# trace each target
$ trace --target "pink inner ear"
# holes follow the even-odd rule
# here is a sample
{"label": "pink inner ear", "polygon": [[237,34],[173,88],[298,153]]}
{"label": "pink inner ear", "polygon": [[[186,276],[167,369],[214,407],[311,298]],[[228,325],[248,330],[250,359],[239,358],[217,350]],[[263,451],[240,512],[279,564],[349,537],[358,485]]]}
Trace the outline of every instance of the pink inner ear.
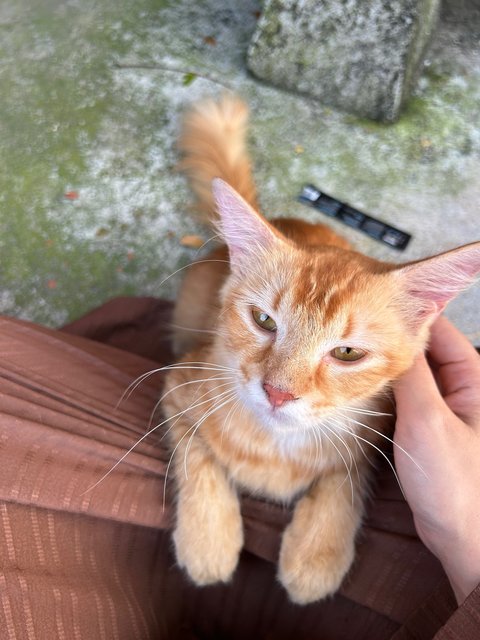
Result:
{"label": "pink inner ear", "polygon": [[469,245],[405,267],[400,271],[405,279],[407,291],[421,302],[417,311],[419,316],[423,318],[440,312],[452,299],[471,284],[480,271],[480,242]]}
{"label": "pink inner ear", "polygon": [[279,236],[267,221],[256,212],[237,192],[221,179],[217,178],[212,181],[213,194],[220,219],[219,224],[220,232],[229,248],[232,265],[243,263],[248,256],[260,249],[267,249],[279,240]]}

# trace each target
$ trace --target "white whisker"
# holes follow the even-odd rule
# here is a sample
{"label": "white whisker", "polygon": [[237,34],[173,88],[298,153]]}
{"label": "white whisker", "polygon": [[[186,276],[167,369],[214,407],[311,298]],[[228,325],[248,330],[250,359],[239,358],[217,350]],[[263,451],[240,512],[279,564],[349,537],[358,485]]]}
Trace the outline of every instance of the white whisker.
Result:
{"label": "white whisker", "polygon": [[[353,462],[359,482],[361,482],[361,478],[356,459],[355,455],[352,453],[351,449],[347,443],[344,438],[342,438],[337,432],[336,434],[337,436],[349,453],[350,457],[350,461]],[[359,447],[362,446],[357,442],[354,444]],[[333,431],[335,432],[335,430],[333,427]]]}
{"label": "white whisker", "polygon": [[393,414],[390,413],[380,412],[373,410],[366,409],[362,408],[358,408],[345,406],[342,406],[341,409],[344,410],[355,413],[359,413],[364,415],[373,416],[380,416],[393,417]]}
{"label": "white whisker", "polygon": [[360,436],[356,433],[348,429],[337,424],[336,428],[340,429],[345,431],[351,435],[355,438],[360,440],[371,446],[380,453],[389,465],[394,475],[400,489],[404,498],[406,499],[406,497],[401,484],[400,480],[396,471],[393,465],[386,454],[378,447],[374,444],[368,440]]}
{"label": "white whisker", "polygon": [[229,397],[228,395],[220,400],[218,400],[210,410],[196,422],[194,426],[195,428],[193,432],[189,438],[185,451],[184,460],[184,465],[185,477],[188,481],[187,462],[188,454],[191,446],[192,440],[196,433],[200,427],[208,418],[234,399],[237,396],[235,391],[231,391]]}
{"label": "white whisker", "polygon": [[223,443],[223,441],[224,433],[228,433],[228,432],[230,428],[232,419],[235,412],[238,408],[242,400],[238,399],[233,405],[230,409],[228,414],[222,426],[221,435],[221,443]]}
{"label": "white whisker", "polygon": [[178,273],[187,268],[197,264],[207,263],[212,262],[221,263],[225,263],[229,264],[229,260],[215,259],[206,259],[202,260],[198,260],[194,262],[188,264],[176,270],[168,276],[162,280],[158,286],[161,287],[165,282]]}
{"label": "white whisker", "polygon": [[192,380],[177,385],[162,395],[155,405],[151,413],[148,425],[150,429],[153,418],[158,408],[165,398],[171,393],[179,389],[188,385],[199,383],[203,383],[202,385],[207,382],[211,381],[232,380],[236,379],[232,376],[211,376],[213,377]]}
{"label": "white whisker", "polygon": [[140,437],[102,477],[95,483],[81,494],[81,496],[92,490],[114,471],[117,466],[145,439],[159,428],[171,420],[186,413],[186,412],[211,401],[211,398],[189,407],[166,419],[153,427]]}
{"label": "white whisker", "polygon": [[[223,235],[219,233],[217,233],[206,240],[198,249],[196,253],[196,255],[210,242],[214,240],[220,238],[222,241],[223,239]],[[225,261],[223,262],[228,262],[229,264],[229,261]]]}
{"label": "white whisker", "polygon": [[161,439],[162,440],[168,435],[178,421],[183,415],[185,413],[191,409],[197,408],[197,407],[212,401],[219,397],[221,395],[230,391],[228,389],[216,396],[210,397],[200,403],[196,402],[213,392],[222,387],[235,384],[230,382],[220,385],[218,385],[213,388],[208,390],[200,396],[196,395],[189,406],[179,414],[179,418],[173,423],[169,427],[162,436]]}
{"label": "white whisker", "polygon": [[117,403],[115,409],[117,409],[124,400],[129,398],[130,396],[143,381],[156,373],[177,369],[208,370],[220,372],[227,372],[238,373],[238,370],[222,365],[200,361],[195,361],[189,362],[185,362],[175,363],[154,369],[143,374],[142,374],[131,383],[123,393],[120,399]]}
{"label": "white whisker", "polygon": [[198,333],[214,334],[218,334],[216,330],[202,329],[187,327],[173,323],[168,323],[170,327],[177,329]]}
{"label": "white whisker", "polygon": [[307,432],[310,440],[314,439],[313,440],[315,447],[314,451],[310,446],[311,452],[311,459],[313,456],[313,460],[312,465],[314,468],[317,466],[319,458],[319,448],[318,437],[315,429],[309,429]]}
{"label": "white whisker", "polygon": [[427,479],[428,477],[424,470],[406,450],[399,445],[392,439],[381,432],[368,425],[362,423],[348,416],[345,416],[348,421],[352,422],[357,425],[369,430],[375,433],[391,443],[406,455]]}
{"label": "white whisker", "polygon": [[323,451],[323,440],[322,435],[324,435],[321,428],[321,424],[313,427],[310,431],[313,435],[315,440],[316,453],[315,458],[315,466],[320,463],[318,462],[323,459],[324,452]]}
{"label": "white whisker", "polygon": [[[166,469],[164,484],[163,497],[163,510],[165,507],[166,493],[166,489],[169,471],[175,454],[179,446],[185,437],[196,427],[196,422],[184,433],[174,448],[170,456]],[[201,405],[212,402],[213,399],[219,398],[220,395],[225,395],[232,392],[227,390],[220,394],[214,398],[210,398],[179,413],[171,417],[173,418],[184,415],[183,414],[192,408],[195,408]],[[177,418],[177,420],[181,418]]]}
{"label": "white whisker", "polygon": [[[334,447],[340,456],[344,464],[347,471],[347,474],[344,480],[337,489],[339,490],[343,484],[348,478],[350,482],[351,495],[352,501],[352,506],[354,501],[353,488],[353,481],[352,483],[350,468],[347,463],[343,455],[333,441],[323,429],[327,429],[331,434],[338,436],[333,430],[323,423],[322,426],[322,432]],[[347,446],[347,450],[351,457],[351,453]]]}

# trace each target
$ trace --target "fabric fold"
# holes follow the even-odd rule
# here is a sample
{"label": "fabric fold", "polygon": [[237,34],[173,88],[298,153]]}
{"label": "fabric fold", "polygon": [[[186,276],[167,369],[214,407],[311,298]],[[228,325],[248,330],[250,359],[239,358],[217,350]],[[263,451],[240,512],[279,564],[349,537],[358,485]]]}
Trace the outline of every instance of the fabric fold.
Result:
{"label": "fabric fold", "polygon": [[[282,532],[291,518],[292,509],[250,496],[241,496],[246,548],[231,584],[196,589],[174,565],[169,532],[173,524],[174,482],[165,476],[170,455],[164,439],[165,425],[147,436],[152,411],[161,395],[162,373],[149,375],[119,404],[124,393],[138,377],[173,361],[166,332],[170,322],[171,305],[153,298],[113,300],[59,332],[9,318],[0,319],[0,531],[0,555],[3,572],[0,577],[0,624],[7,638],[49,639],[54,637],[100,639],[227,638],[281,638],[336,640],[420,640],[455,638],[469,639],[478,620],[478,593],[453,615],[455,603],[441,566],[417,538],[410,512],[389,467],[379,465],[375,488],[358,541],[356,560],[337,596],[305,607],[293,606],[275,577]],[[158,412],[155,425],[163,420]]]}

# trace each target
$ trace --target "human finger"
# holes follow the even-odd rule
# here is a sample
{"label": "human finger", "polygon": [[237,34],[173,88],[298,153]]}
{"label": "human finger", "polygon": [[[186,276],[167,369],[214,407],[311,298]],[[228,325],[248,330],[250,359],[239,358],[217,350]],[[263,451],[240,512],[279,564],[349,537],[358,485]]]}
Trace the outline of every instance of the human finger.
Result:
{"label": "human finger", "polygon": [[457,395],[461,394],[460,402],[470,404],[479,395],[480,383],[480,358],[475,349],[463,334],[457,329],[444,317],[440,317],[433,325],[431,331],[431,338],[429,350],[429,355],[433,363],[440,386],[447,402]]}
{"label": "human finger", "polygon": [[424,415],[427,409],[435,409],[443,406],[443,400],[430,368],[423,353],[417,357],[412,366],[398,381],[396,381],[393,388],[397,407],[397,413],[399,418],[408,420],[412,417],[417,420]]}
{"label": "human finger", "polygon": [[473,346],[465,336],[444,316],[440,316],[433,324],[430,331],[429,354],[437,365],[440,366],[453,362],[464,361],[472,362],[472,366],[480,368],[480,362],[478,354]]}

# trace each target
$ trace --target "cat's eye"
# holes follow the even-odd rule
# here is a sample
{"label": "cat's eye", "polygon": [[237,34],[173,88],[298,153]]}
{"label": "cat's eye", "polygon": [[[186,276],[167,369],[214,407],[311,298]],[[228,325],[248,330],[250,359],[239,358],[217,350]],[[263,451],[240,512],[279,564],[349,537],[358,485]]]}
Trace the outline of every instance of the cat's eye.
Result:
{"label": "cat's eye", "polygon": [[275,321],[269,315],[263,311],[253,306],[252,310],[252,314],[253,318],[257,325],[266,330],[270,332],[275,332],[277,328]]}
{"label": "cat's eye", "polygon": [[361,349],[356,348],[352,347],[345,347],[337,347],[330,352],[333,357],[338,360],[345,362],[353,362],[359,360],[365,356],[366,352]]}

